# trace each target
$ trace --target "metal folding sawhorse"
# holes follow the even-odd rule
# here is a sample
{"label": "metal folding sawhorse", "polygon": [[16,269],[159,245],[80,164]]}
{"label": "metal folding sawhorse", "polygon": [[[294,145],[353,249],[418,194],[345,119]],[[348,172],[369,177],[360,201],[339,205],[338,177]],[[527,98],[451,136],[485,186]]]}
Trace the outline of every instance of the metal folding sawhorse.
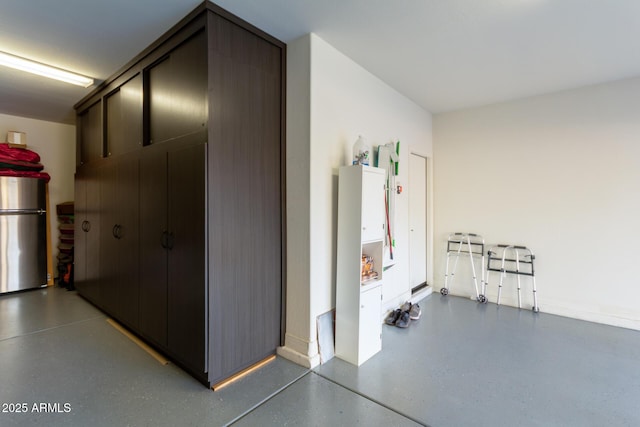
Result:
{"label": "metal folding sawhorse", "polygon": [[[453,282],[458,262],[461,255],[469,256],[475,289],[477,302],[487,302],[484,295],[485,287],[484,279],[485,275],[484,268],[484,239],[479,235],[472,233],[466,233],[456,232],[448,236],[447,245],[447,253],[445,273],[445,282],[444,287],[440,289],[441,295],[445,296],[449,294],[449,288]],[[474,256],[481,257],[481,291],[479,290],[478,285],[474,260]],[[456,256],[449,282],[449,262],[452,255]]]}
{"label": "metal folding sawhorse", "polygon": [[518,308],[522,308],[521,293],[521,283],[520,276],[524,275],[532,277],[533,299],[533,304],[532,311],[539,312],[536,293],[535,270],[534,266],[535,256],[529,248],[522,246],[499,244],[491,247],[488,251],[486,275],[485,286],[488,286],[489,278],[489,272],[492,271],[501,273],[498,288],[497,304],[500,305],[501,293],[504,279],[507,273],[516,275],[517,279],[518,304]]}

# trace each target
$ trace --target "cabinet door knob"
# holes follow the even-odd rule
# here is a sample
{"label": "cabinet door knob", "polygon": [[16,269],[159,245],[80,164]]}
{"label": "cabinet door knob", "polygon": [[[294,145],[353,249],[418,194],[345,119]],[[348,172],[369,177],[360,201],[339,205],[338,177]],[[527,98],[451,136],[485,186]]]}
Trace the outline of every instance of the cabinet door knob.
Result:
{"label": "cabinet door knob", "polygon": [[122,238],[122,226],[118,224],[115,224],[112,229],[112,233],[113,237],[119,240]]}

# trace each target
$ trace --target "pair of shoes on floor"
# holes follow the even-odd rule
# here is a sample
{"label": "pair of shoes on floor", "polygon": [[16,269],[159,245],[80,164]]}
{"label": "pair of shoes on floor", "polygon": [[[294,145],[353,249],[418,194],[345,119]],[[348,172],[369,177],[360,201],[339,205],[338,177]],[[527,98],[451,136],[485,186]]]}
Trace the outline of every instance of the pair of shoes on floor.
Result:
{"label": "pair of shoes on floor", "polygon": [[402,328],[407,328],[410,324],[412,320],[418,320],[421,314],[421,310],[418,304],[412,304],[409,302],[405,302],[400,308],[395,310],[391,312],[385,320],[385,324],[395,326]]}
{"label": "pair of shoes on floor", "polygon": [[400,309],[404,312],[408,312],[411,320],[417,320],[420,318],[421,314],[421,309],[419,305],[417,304],[413,304],[409,302],[405,302],[401,307]]}
{"label": "pair of shoes on floor", "polygon": [[392,311],[385,320],[386,325],[395,326],[402,328],[405,328],[409,326],[411,319],[408,311],[404,311],[401,309],[397,309]]}

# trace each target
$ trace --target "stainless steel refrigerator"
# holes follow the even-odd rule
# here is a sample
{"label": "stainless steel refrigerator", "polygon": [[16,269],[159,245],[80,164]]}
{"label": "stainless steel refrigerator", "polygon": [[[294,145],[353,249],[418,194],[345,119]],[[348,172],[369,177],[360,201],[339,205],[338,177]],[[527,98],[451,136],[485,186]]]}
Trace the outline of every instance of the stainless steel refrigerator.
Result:
{"label": "stainless steel refrigerator", "polygon": [[46,215],[46,205],[45,182],[37,178],[0,176],[0,293],[13,292],[31,288],[40,287],[47,284]]}

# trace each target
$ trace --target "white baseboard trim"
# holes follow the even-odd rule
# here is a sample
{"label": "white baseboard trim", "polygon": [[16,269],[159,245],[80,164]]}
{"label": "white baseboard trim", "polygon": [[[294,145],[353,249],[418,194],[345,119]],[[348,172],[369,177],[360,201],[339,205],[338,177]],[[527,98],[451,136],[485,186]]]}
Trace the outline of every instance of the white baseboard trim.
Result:
{"label": "white baseboard trim", "polygon": [[[538,303],[540,312],[574,319],[634,330],[640,330],[640,319],[636,318],[631,318],[604,312],[599,312],[592,309],[566,305],[552,302],[546,299],[539,299]],[[501,305],[517,308],[517,298],[502,296]],[[526,299],[523,295],[523,310],[531,311],[532,304],[530,295],[526,295]],[[465,294],[461,294],[451,293],[452,296],[469,297],[474,301],[476,296]],[[496,295],[488,294],[489,303],[496,303]],[[602,310],[612,311],[616,308],[607,307]]]}
{"label": "white baseboard trim", "polygon": [[309,368],[314,368],[320,364],[320,356],[318,350],[318,344],[317,340],[313,341],[309,341],[286,332],[285,337],[285,345],[282,347],[278,347],[277,354],[300,365]]}
{"label": "white baseboard trim", "polygon": [[277,348],[277,354],[282,357],[304,367],[311,369],[314,368],[320,364],[320,358],[319,354],[312,356],[305,355],[290,348],[285,346]]}
{"label": "white baseboard trim", "polygon": [[550,304],[549,302],[540,303],[540,311],[546,313],[581,320],[613,326],[636,330],[640,330],[640,320],[636,319],[631,319],[604,313],[600,313],[558,305]]}

